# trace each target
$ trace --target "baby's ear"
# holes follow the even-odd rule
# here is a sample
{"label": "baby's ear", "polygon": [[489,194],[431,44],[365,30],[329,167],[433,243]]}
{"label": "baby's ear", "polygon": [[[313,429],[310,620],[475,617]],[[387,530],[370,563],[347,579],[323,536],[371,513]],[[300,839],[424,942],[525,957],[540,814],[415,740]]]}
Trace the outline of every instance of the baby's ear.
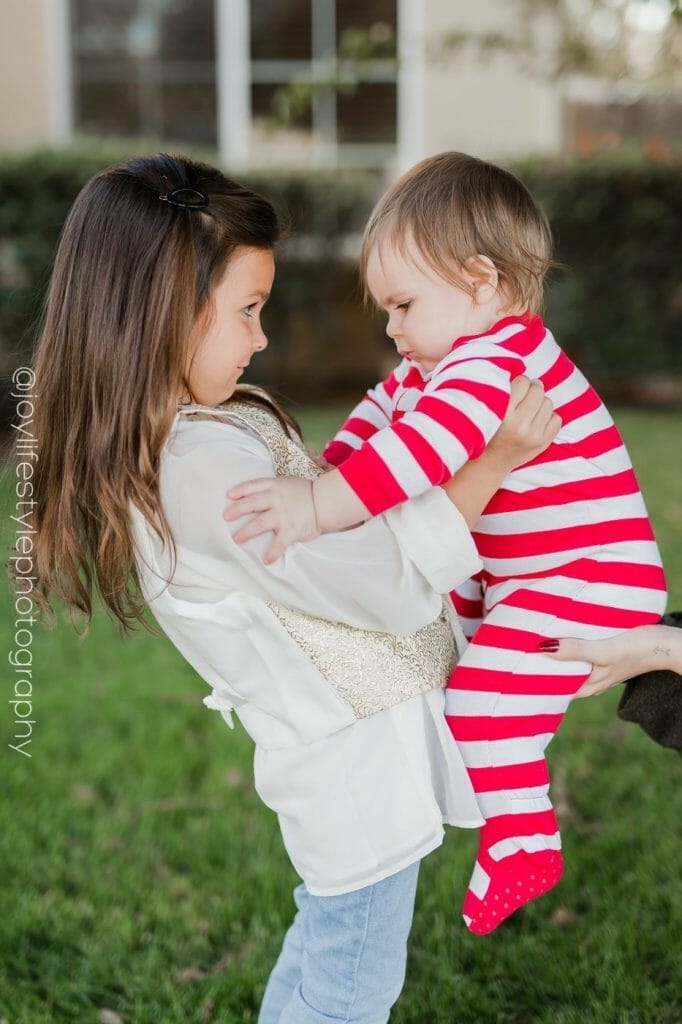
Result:
{"label": "baby's ear", "polygon": [[485,255],[479,254],[468,258],[465,262],[464,268],[474,291],[475,302],[485,302],[492,298],[498,287],[499,277],[497,269],[493,261]]}

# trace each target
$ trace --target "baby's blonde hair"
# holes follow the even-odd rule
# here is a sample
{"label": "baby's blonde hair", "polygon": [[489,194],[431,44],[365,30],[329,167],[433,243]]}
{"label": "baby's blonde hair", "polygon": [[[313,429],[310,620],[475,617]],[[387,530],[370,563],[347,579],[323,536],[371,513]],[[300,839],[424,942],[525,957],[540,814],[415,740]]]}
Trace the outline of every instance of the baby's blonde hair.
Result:
{"label": "baby's blonde hair", "polygon": [[509,171],[459,152],[446,152],[425,159],[409,170],[392,185],[380,199],[372,212],[363,237],[360,267],[366,291],[366,276],[369,254],[374,247],[389,244],[405,257],[409,257],[408,246],[413,243],[426,264],[443,278],[469,291],[460,273],[467,260],[480,254],[494,262],[505,295],[507,308],[528,310],[538,313],[543,310],[543,278],[553,264],[551,230],[545,214],[526,187]]}

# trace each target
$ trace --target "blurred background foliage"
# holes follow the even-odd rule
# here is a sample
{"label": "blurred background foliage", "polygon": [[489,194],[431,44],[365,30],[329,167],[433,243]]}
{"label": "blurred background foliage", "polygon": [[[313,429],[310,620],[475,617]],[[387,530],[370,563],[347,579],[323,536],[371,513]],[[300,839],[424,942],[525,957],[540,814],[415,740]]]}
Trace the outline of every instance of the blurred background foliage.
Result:
{"label": "blurred background foliage", "polygon": [[[547,291],[547,320],[560,342],[609,400],[679,403],[682,356],[679,337],[682,326],[682,191],[681,158],[652,159],[633,149],[581,159],[530,159],[512,166],[539,199],[549,215],[556,240],[556,257],[562,266],[552,274]],[[383,318],[363,308],[356,264],[363,225],[384,184],[379,171],[356,169],[240,173],[239,178],[273,199],[289,229],[280,250],[276,285],[264,316],[271,344],[253,369],[252,378],[297,402],[351,401],[396,361],[393,346],[384,334]],[[61,226],[75,195],[90,176],[130,152],[123,145],[99,143],[58,150],[42,149],[0,157],[0,348],[5,424],[10,414],[9,379],[13,367],[28,361],[39,324],[39,312]],[[215,154],[197,154],[216,162]]]}
{"label": "blurred background foliage", "polygon": [[[515,12],[513,31],[503,28],[492,31],[450,31],[444,33],[435,51],[443,56],[456,53],[465,45],[473,44],[482,59],[498,51],[514,54],[525,70],[538,76],[554,79],[566,76],[589,75],[616,84],[631,95],[679,89],[682,70],[682,8],[678,0],[514,0]],[[547,25],[551,23],[552,45],[548,47]],[[645,42],[643,32],[652,33]]]}

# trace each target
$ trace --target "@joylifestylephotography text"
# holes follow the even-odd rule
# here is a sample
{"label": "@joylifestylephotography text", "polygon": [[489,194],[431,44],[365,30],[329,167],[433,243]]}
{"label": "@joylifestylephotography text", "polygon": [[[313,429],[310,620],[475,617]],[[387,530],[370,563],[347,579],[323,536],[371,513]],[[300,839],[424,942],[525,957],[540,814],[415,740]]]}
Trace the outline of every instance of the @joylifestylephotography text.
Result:
{"label": "@joylifestylephotography text", "polygon": [[30,758],[34,725],[33,650],[33,627],[37,620],[34,616],[36,606],[33,595],[35,585],[33,512],[35,507],[33,477],[38,457],[38,441],[33,431],[35,387],[35,375],[31,367],[19,367],[13,372],[11,397],[16,403],[14,424],[16,461],[14,479],[13,508],[10,519],[14,525],[14,543],[10,561],[16,581],[14,600],[14,630],[7,658],[10,667],[8,703],[12,717],[10,749]]}

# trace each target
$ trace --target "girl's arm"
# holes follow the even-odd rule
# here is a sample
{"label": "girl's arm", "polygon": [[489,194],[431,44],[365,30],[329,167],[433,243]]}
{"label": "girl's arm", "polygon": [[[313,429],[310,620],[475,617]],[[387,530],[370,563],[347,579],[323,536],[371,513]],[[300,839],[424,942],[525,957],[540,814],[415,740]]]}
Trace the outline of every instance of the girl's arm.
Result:
{"label": "girl's arm", "polygon": [[544,450],[553,441],[561,426],[561,419],[554,411],[552,403],[546,398],[542,384],[537,381],[531,382],[525,377],[518,377],[512,382],[509,406],[501,428],[494,436],[483,453],[478,459],[467,462],[443,487],[470,527],[474,526],[484,509],[512,470],[528,461]]}
{"label": "girl's arm", "polygon": [[588,640],[571,638],[544,642],[556,645],[557,651],[543,651],[549,656],[560,660],[583,661],[592,663],[593,671],[576,695],[582,697],[596,695],[615,685],[642,673],[667,669],[681,676],[680,682],[682,686],[682,629],[666,625],[657,624],[637,627],[602,640]]}
{"label": "girl's arm", "polygon": [[[177,574],[172,578],[176,599],[206,601],[206,590],[213,591],[217,616],[223,603],[230,605],[238,622],[241,606],[247,611],[250,598],[274,602],[311,615],[361,628],[403,635],[412,633],[438,616],[444,594],[480,569],[480,560],[466,523],[442,490],[437,487],[408,504],[353,529],[322,536],[309,543],[292,545],[276,563],[264,565],[263,556],[272,542],[272,535],[259,536],[243,544],[235,544],[232,535],[241,523],[223,523],[224,487],[257,477],[275,479],[272,456],[262,440],[231,424],[205,421],[190,425],[179,439],[173,454],[169,454],[162,479],[162,500],[179,553]],[[203,582],[197,598],[197,573]]]}

